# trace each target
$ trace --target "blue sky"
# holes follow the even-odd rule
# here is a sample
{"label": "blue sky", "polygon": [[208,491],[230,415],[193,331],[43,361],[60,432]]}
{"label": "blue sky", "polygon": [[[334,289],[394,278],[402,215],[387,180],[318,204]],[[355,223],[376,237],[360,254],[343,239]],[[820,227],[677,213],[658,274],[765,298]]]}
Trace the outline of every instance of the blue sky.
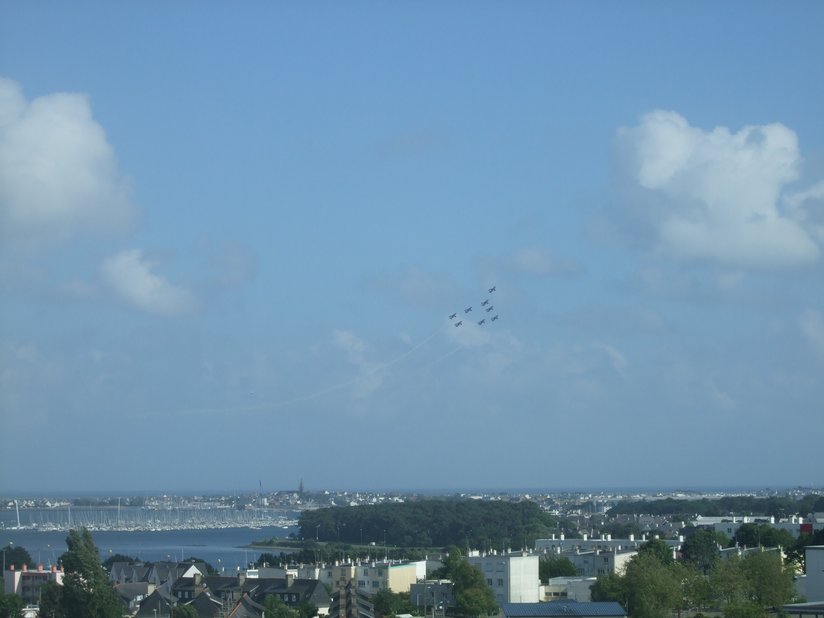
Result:
{"label": "blue sky", "polygon": [[404,488],[822,485],[820,462],[824,392],[824,8],[819,2],[225,3],[1,3],[0,18],[0,491],[187,490],[285,488]]}

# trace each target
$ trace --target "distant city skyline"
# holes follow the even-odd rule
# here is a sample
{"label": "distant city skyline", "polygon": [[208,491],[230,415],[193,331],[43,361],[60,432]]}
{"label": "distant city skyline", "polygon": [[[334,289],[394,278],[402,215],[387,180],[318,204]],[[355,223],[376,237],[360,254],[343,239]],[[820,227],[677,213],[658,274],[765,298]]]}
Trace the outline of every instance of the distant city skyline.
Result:
{"label": "distant city skyline", "polygon": [[824,485],[819,456],[824,428],[824,68],[824,6],[820,2],[766,3],[420,3],[408,4],[120,3],[45,4],[10,1],[0,4],[0,494],[160,487],[202,492],[228,487],[314,488],[643,487],[783,487]]}

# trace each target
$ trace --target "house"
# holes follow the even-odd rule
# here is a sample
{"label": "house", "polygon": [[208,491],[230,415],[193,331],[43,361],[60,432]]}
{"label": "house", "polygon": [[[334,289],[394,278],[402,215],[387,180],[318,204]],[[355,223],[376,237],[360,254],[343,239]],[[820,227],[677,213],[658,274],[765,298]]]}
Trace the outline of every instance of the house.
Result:
{"label": "house", "polygon": [[127,583],[118,583],[114,585],[115,591],[129,614],[135,613],[139,608],[141,602],[155,590],[155,585],[148,582],[129,582]]}
{"label": "house", "polygon": [[156,588],[150,595],[146,597],[140,602],[138,612],[134,615],[138,618],[154,618],[160,616],[169,616],[173,605],[172,597],[166,592],[160,588]]}
{"label": "house", "polygon": [[244,594],[237,603],[227,615],[227,618],[260,618],[264,616],[265,610],[264,606],[252,600],[248,594]]}
{"label": "house", "polygon": [[565,601],[555,601],[547,603],[504,603],[501,608],[504,618],[626,618],[627,614],[618,602],[590,602],[586,603],[567,600]]}

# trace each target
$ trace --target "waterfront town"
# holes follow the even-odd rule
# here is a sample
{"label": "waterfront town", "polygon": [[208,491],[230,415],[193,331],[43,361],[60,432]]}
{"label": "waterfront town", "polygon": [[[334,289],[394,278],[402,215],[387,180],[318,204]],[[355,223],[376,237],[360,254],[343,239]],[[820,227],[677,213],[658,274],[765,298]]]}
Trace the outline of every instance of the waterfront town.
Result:
{"label": "waterfront town", "polygon": [[[175,616],[312,618],[387,618],[391,616],[462,616],[490,614],[508,618],[547,618],[601,616],[739,615],[741,604],[704,592],[662,601],[657,608],[640,609],[629,586],[621,593],[610,593],[609,586],[640,578],[640,565],[653,554],[661,571],[689,564],[708,587],[730,576],[731,565],[740,565],[743,580],[755,577],[747,569],[775,567],[786,588],[779,602],[747,600],[764,594],[742,593],[753,616],[772,613],[790,616],[822,615],[824,604],[824,491],[812,489],[740,492],[704,491],[637,492],[460,492],[445,496],[415,493],[304,491],[302,482],[298,490],[211,496],[159,496],[74,498],[2,498],[2,529],[55,530],[82,527],[92,548],[94,530],[182,530],[192,527],[247,527],[252,539],[262,523],[291,530],[288,536],[252,546],[261,557],[230,573],[198,559],[145,562],[125,556],[110,557],[101,567],[120,606],[115,615],[143,617]],[[384,538],[344,544],[346,518],[323,524],[324,513],[355,514],[394,505],[412,506],[429,503],[482,506],[531,507],[539,517],[548,517],[556,531],[542,536],[506,539],[506,547],[463,528],[451,547],[398,548],[394,529],[382,530]],[[3,548],[4,603],[18,612],[0,615],[35,617],[56,615],[53,598],[44,602],[44,590],[52,595],[70,580],[70,558],[50,564],[14,564],[10,546]],[[696,505],[762,505],[765,512],[671,515],[682,504],[697,510]],[[472,605],[460,559],[482,588],[488,605]],[[815,509],[805,513],[790,512],[794,507]],[[649,585],[666,598],[659,582]],[[768,580],[767,588],[779,589],[778,581]],[[361,538],[366,523],[359,518]]]}

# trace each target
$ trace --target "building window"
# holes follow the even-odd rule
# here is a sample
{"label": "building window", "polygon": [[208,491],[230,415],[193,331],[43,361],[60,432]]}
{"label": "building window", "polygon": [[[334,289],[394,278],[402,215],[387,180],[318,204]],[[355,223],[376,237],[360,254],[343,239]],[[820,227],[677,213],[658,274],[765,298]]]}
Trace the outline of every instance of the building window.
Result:
{"label": "building window", "polygon": [[492,580],[491,578],[487,578],[487,585],[492,586],[493,584]]}
{"label": "building window", "polygon": [[365,583],[363,580],[359,580],[358,583],[358,587],[361,588],[365,588]]}
{"label": "building window", "polygon": [[373,581],[372,583],[372,587],[375,588],[379,588],[379,584],[380,585],[378,581]]}
{"label": "building window", "polygon": [[498,578],[497,582],[498,582],[497,586],[503,586],[504,584],[503,580],[502,578]]}

